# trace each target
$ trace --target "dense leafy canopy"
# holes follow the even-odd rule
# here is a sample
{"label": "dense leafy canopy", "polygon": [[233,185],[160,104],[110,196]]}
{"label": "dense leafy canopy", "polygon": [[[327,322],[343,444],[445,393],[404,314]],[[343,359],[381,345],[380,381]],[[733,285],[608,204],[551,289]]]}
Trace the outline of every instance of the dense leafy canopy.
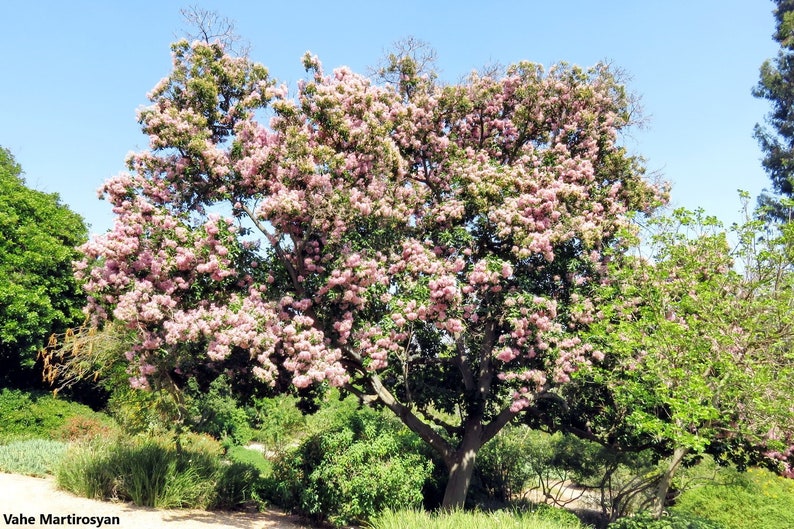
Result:
{"label": "dense leafy canopy", "polygon": [[574,371],[604,355],[575,336],[577,328],[592,321],[595,310],[587,295],[605,269],[606,251],[619,252],[623,242],[616,236],[628,223],[627,213],[652,210],[662,199],[664,191],[646,182],[640,163],[617,144],[619,132],[629,124],[631,107],[623,89],[604,65],[587,70],[560,64],[545,72],[537,64],[519,63],[500,76],[472,75],[459,85],[439,86],[406,59],[392,61],[402,72],[396,84],[379,86],[343,67],[326,76],[315,56],[303,57],[310,78],[299,84],[295,99],[270,79],[264,67],[228,55],[216,44],[180,42],[174,45],[174,71],[150,93],[152,104],[139,113],[143,129],[151,138],[151,150],[130,155],[128,172],[108,181],[101,190],[118,216],[113,230],[85,245],[78,273],[90,295],[89,310],[96,323],[113,318],[137,333],[139,341],[129,353],[133,386],[149,387],[200,365],[223,365],[231,358],[245,358],[245,372],[270,385],[286,380],[300,388],[328,382],[386,406],[440,454],[451,471],[445,505],[461,505],[467,489],[477,450],[512,419],[570,380]]}
{"label": "dense leafy canopy", "polygon": [[[622,256],[610,265],[610,280],[602,285],[596,298],[601,314],[588,329],[585,339],[610,352],[605,361],[580,374],[580,401],[598,401],[600,391],[601,410],[590,410],[589,430],[616,447],[655,446],[660,453],[673,453],[670,475],[686,455],[709,453],[745,468],[749,464],[764,464],[792,477],[794,460],[794,403],[794,356],[790,346],[794,339],[792,250],[794,230],[785,225],[777,232],[756,219],[736,227],[732,237],[739,243],[731,247],[727,233],[716,220],[701,213],[676,210],[672,216],[653,219],[653,236],[647,239],[636,254]],[[665,498],[669,479],[659,497]]]}
{"label": "dense leafy canopy", "polygon": [[0,363],[3,367],[0,377],[0,385],[26,384],[37,380],[31,369],[38,350],[45,344],[50,332],[62,331],[83,319],[80,309],[85,302],[72,273],[71,262],[78,256],[75,247],[86,241],[87,229],[81,217],[59,202],[58,196],[33,190],[25,186],[20,167],[6,149],[0,148]]}

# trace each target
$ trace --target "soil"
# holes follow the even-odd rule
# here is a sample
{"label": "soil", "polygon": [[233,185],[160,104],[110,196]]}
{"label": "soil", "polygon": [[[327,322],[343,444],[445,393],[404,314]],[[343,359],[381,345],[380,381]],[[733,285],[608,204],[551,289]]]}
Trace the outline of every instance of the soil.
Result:
{"label": "soil", "polygon": [[[34,525],[47,525],[41,517],[51,514],[53,518],[71,515],[78,517],[93,517],[118,516],[119,524],[105,527],[114,527],[142,529],[166,527],[170,529],[218,529],[225,528],[248,529],[311,529],[310,525],[303,524],[300,519],[274,510],[263,512],[212,512],[196,510],[160,510],[135,506],[128,503],[115,503],[81,498],[57,489],[53,478],[40,478],[11,474],[0,473],[0,527],[17,527],[21,525],[6,522],[3,515],[34,517]],[[71,527],[96,527],[96,524],[70,523],[67,517],[62,524],[56,523],[61,519],[53,521],[52,525],[67,525]]]}

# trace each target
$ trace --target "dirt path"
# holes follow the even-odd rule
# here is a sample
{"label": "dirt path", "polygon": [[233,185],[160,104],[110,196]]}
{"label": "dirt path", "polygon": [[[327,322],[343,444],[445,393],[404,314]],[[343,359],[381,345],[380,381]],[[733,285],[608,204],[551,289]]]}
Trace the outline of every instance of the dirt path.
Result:
{"label": "dirt path", "polygon": [[[309,525],[302,525],[298,519],[276,511],[269,511],[261,513],[224,513],[192,510],[158,510],[140,507],[125,503],[113,503],[81,498],[56,489],[53,478],[46,479],[10,474],[0,473],[0,528],[26,526],[5,517],[12,516],[34,517],[32,525],[42,526],[53,525],[75,527],[97,527],[98,521],[83,523],[79,520],[75,523],[74,517],[118,517],[118,525],[103,524],[102,527],[118,527],[132,529],[156,529],[162,527],[173,529],[215,529],[226,528],[249,529],[310,529]],[[48,524],[48,514],[52,516]]]}

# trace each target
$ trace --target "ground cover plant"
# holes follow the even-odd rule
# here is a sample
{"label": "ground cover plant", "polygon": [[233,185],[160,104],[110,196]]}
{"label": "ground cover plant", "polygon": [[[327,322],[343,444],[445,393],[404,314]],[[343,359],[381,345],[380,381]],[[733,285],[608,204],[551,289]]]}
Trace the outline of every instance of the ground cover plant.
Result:
{"label": "ground cover plant", "polygon": [[21,474],[41,477],[47,475],[53,474],[55,469],[67,451],[67,443],[60,441],[44,439],[27,439],[9,442],[8,444],[0,444],[0,472]]}
{"label": "ground cover plant", "polygon": [[638,514],[621,518],[609,525],[608,529],[726,529],[720,523],[685,513],[666,513],[662,516],[658,517],[647,512],[643,512]]}
{"label": "ground cover plant", "polygon": [[745,472],[736,472],[730,469],[725,469],[717,475],[716,479],[684,492],[678,499],[672,511],[710,519],[726,529],[754,528],[763,529],[781,529],[794,526],[794,480],[783,478],[767,470],[752,468]]}

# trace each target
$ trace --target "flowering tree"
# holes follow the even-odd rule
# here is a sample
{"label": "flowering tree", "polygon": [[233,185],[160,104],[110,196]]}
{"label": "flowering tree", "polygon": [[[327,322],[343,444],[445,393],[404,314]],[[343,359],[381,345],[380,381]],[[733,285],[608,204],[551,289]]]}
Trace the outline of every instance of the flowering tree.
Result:
{"label": "flowering tree", "polygon": [[[246,372],[270,385],[286,377],[299,388],[327,382],[389,408],[441,456],[450,471],[444,506],[463,505],[478,449],[510,421],[601,354],[574,336],[577,325],[591,321],[593,308],[569,310],[570,297],[599,279],[607,246],[615,250],[628,212],[648,211],[661,201],[662,191],[645,181],[640,163],[617,144],[618,132],[629,124],[630,106],[624,91],[604,65],[587,70],[561,65],[546,72],[529,62],[511,66],[501,78],[472,74],[465,83],[442,87],[420,74],[408,58],[394,61],[396,83],[379,86],[343,67],[325,76],[318,60],[307,54],[303,62],[310,75],[293,98],[258,65],[226,55],[219,44],[180,42],[174,45],[174,71],[156,86],[139,117],[152,149],[129,155],[128,172],[111,179],[100,189],[118,215],[113,230],[85,245],[77,273],[90,296],[88,311],[97,324],[113,318],[137,333],[137,344],[128,354],[133,386],[146,387],[197,364],[220,363],[233,356],[246,358]],[[269,125],[259,122],[269,112]]]}
{"label": "flowering tree", "polygon": [[593,431],[620,444],[641,442],[671,456],[662,472],[647,482],[656,487],[655,513],[660,517],[674,474],[687,455],[709,452],[738,465],[764,464],[791,478],[794,459],[794,404],[794,359],[790,349],[794,334],[791,260],[794,229],[785,225],[777,235],[767,232],[760,221],[752,220],[734,230],[739,243],[731,248],[726,232],[715,218],[705,216],[702,211],[677,210],[671,216],[654,219],[653,234],[641,247],[648,256],[628,255],[610,264],[610,279],[598,287],[599,294],[593,294],[601,313],[585,334],[585,340],[610,353],[607,361],[579,373],[587,384],[597,384],[608,391],[610,403],[590,424]]}

